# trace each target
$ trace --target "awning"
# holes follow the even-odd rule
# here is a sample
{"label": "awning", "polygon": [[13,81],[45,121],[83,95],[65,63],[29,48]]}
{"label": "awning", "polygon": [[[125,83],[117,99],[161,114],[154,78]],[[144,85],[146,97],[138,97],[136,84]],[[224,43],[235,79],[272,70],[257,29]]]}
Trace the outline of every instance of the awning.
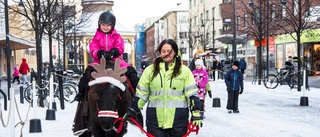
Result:
{"label": "awning", "polygon": [[[214,38],[222,43],[228,44],[232,44],[233,38],[233,34],[223,34],[225,35],[216,36],[218,37]],[[247,37],[246,34],[242,34],[244,35],[236,35],[236,43],[245,43],[247,41]]]}
{"label": "awning", "polygon": [[[10,49],[13,50],[18,50],[22,49],[35,48],[35,44],[36,45],[34,41],[30,41],[19,37],[11,34],[9,35],[10,43]],[[0,34],[0,47],[4,47],[5,49],[6,45],[6,38],[5,34]]]}

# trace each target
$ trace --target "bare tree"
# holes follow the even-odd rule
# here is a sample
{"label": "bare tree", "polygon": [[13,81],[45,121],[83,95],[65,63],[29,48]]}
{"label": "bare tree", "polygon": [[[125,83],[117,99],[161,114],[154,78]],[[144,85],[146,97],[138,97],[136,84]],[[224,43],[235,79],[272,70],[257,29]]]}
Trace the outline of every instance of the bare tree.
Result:
{"label": "bare tree", "polygon": [[[41,79],[42,63],[42,44],[41,39],[42,41],[43,35],[47,34],[49,38],[49,47],[50,65],[53,69],[52,58],[52,40],[53,34],[62,28],[62,32],[65,33],[65,20],[67,17],[74,16],[78,13],[74,9],[76,8],[66,8],[65,4],[66,5],[70,6],[70,5],[75,7],[75,1],[70,0],[67,4],[62,0],[15,0],[16,5],[9,7],[13,14],[11,18],[13,22],[19,22],[20,26],[18,25],[14,25],[17,27],[23,32],[31,32],[31,34],[34,34],[34,39],[36,42],[37,73],[38,85],[42,87]],[[40,106],[44,108],[42,92],[40,92]],[[18,21],[14,21],[15,18]]]}
{"label": "bare tree", "polygon": [[320,12],[320,7],[319,9],[320,1],[318,0],[293,0],[291,1],[284,1],[280,4],[283,4],[279,7],[282,9],[281,16],[281,25],[280,22],[278,26],[281,32],[282,31],[283,31],[291,36],[297,43],[297,47],[298,67],[298,85],[297,91],[301,91],[302,80],[301,71],[302,66],[301,53],[300,51],[302,51],[301,38],[302,34],[318,25],[315,23],[318,19]]}
{"label": "bare tree", "polygon": [[[239,18],[236,20],[241,21],[236,25],[237,27],[238,33],[247,34],[248,39],[254,39],[258,42],[256,46],[257,46],[257,73],[258,83],[260,86],[263,75],[263,67],[267,68],[269,71],[269,67],[268,62],[269,64],[268,56],[270,55],[266,55],[267,60],[264,64],[263,62],[262,55],[262,51],[264,48],[268,54],[268,39],[270,35],[274,35],[275,34],[277,30],[278,22],[275,22],[275,19],[277,19],[279,14],[275,14],[276,11],[273,10],[272,5],[274,4],[268,3],[270,1],[262,0],[249,0],[251,1],[246,0],[242,0],[237,2],[239,3],[237,4],[242,5],[237,7],[237,14]],[[243,24],[243,28],[238,25],[239,24]],[[266,45],[263,44],[262,41],[266,41]],[[267,73],[268,75],[268,70]]]}

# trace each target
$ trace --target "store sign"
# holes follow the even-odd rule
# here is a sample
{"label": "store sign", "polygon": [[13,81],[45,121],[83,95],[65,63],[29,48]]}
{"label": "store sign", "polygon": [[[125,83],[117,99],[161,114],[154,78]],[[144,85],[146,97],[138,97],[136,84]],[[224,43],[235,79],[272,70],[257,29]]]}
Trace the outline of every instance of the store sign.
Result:
{"label": "store sign", "polygon": [[[314,42],[319,42],[320,40],[320,29],[312,29],[310,30],[305,30],[301,33],[303,33],[300,38],[301,38],[301,43]],[[276,42],[276,44],[291,43],[295,43],[296,41],[296,33],[291,33],[293,34],[288,34],[280,35],[276,36],[275,44]]]}

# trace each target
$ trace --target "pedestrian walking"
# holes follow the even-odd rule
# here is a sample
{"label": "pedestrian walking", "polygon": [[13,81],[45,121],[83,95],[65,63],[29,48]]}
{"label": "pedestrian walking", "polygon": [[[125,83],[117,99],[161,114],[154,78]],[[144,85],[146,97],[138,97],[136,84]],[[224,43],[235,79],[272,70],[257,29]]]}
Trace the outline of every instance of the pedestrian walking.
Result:
{"label": "pedestrian walking", "polygon": [[16,82],[14,81],[17,80],[18,84],[20,84],[20,80],[18,79],[20,79],[19,75],[20,73],[17,67],[15,66],[13,70],[14,74],[13,72],[13,78],[12,83]]}
{"label": "pedestrian walking", "polygon": [[24,58],[22,58],[22,61],[20,65],[19,70],[20,74],[22,74],[22,77],[21,84],[28,84],[28,81],[26,75],[27,77],[27,75],[30,71],[30,69],[26,59]]}
{"label": "pedestrian walking", "polygon": [[242,57],[239,62],[239,68],[243,75],[244,73],[245,75],[245,69],[246,71],[247,64],[244,57]]}
{"label": "pedestrian walking", "polygon": [[204,66],[203,61],[202,59],[197,59],[195,62],[196,68],[192,73],[196,82],[196,86],[198,87],[198,94],[201,104],[200,115],[203,119],[204,118],[205,106],[205,97],[207,92],[206,87],[208,83],[209,76],[207,71],[206,71]]}
{"label": "pedestrian walking", "polygon": [[239,70],[239,62],[237,61],[235,61],[232,63],[231,70],[229,70],[225,76],[225,83],[227,87],[228,96],[227,103],[227,107],[228,113],[239,113],[238,103],[239,95],[243,93],[243,87],[244,89],[243,80],[243,76],[242,74]]}

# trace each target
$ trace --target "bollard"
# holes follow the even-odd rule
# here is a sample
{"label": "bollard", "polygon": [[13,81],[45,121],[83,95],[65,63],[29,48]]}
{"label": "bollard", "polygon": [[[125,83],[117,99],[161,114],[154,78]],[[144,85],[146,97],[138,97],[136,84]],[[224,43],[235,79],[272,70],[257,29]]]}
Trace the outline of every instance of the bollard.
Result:
{"label": "bollard", "polygon": [[213,107],[221,107],[220,100],[220,98],[213,98],[212,108]]}
{"label": "bollard", "polygon": [[41,122],[40,119],[32,119],[31,118],[30,123],[29,133],[37,133],[42,132],[41,126]]}
{"label": "bollard", "polygon": [[37,133],[42,132],[41,125],[41,121],[40,119],[36,119],[36,106],[37,108],[36,101],[37,103],[36,98],[36,81],[33,81],[32,84],[32,91],[33,95],[32,100],[32,106],[33,116],[34,118],[30,120],[29,133]]}
{"label": "bollard", "polygon": [[53,108],[52,110],[53,95],[54,97],[53,92],[53,76],[51,73],[49,83],[50,83],[49,88],[49,93],[50,91],[49,96],[49,107],[46,112],[46,120],[56,120],[55,114],[55,110]]}
{"label": "bollard", "polygon": [[303,95],[300,99],[300,106],[309,106],[308,101],[308,97],[304,96]]}
{"label": "bollard", "polygon": [[46,120],[56,120],[55,110],[53,109],[47,109],[46,112]]}
{"label": "bollard", "polygon": [[23,104],[24,104],[24,97],[23,90],[23,86],[20,86],[20,103]]}
{"label": "bollard", "polygon": [[303,86],[303,95],[300,99],[300,106],[308,106],[308,98],[309,97],[305,96],[306,88],[306,83],[307,83],[306,79],[305,75],[306,77],[306,70],[303,71],[303,77],[304,75],[303,79],[304,83],[303,84],[304,88]]}

